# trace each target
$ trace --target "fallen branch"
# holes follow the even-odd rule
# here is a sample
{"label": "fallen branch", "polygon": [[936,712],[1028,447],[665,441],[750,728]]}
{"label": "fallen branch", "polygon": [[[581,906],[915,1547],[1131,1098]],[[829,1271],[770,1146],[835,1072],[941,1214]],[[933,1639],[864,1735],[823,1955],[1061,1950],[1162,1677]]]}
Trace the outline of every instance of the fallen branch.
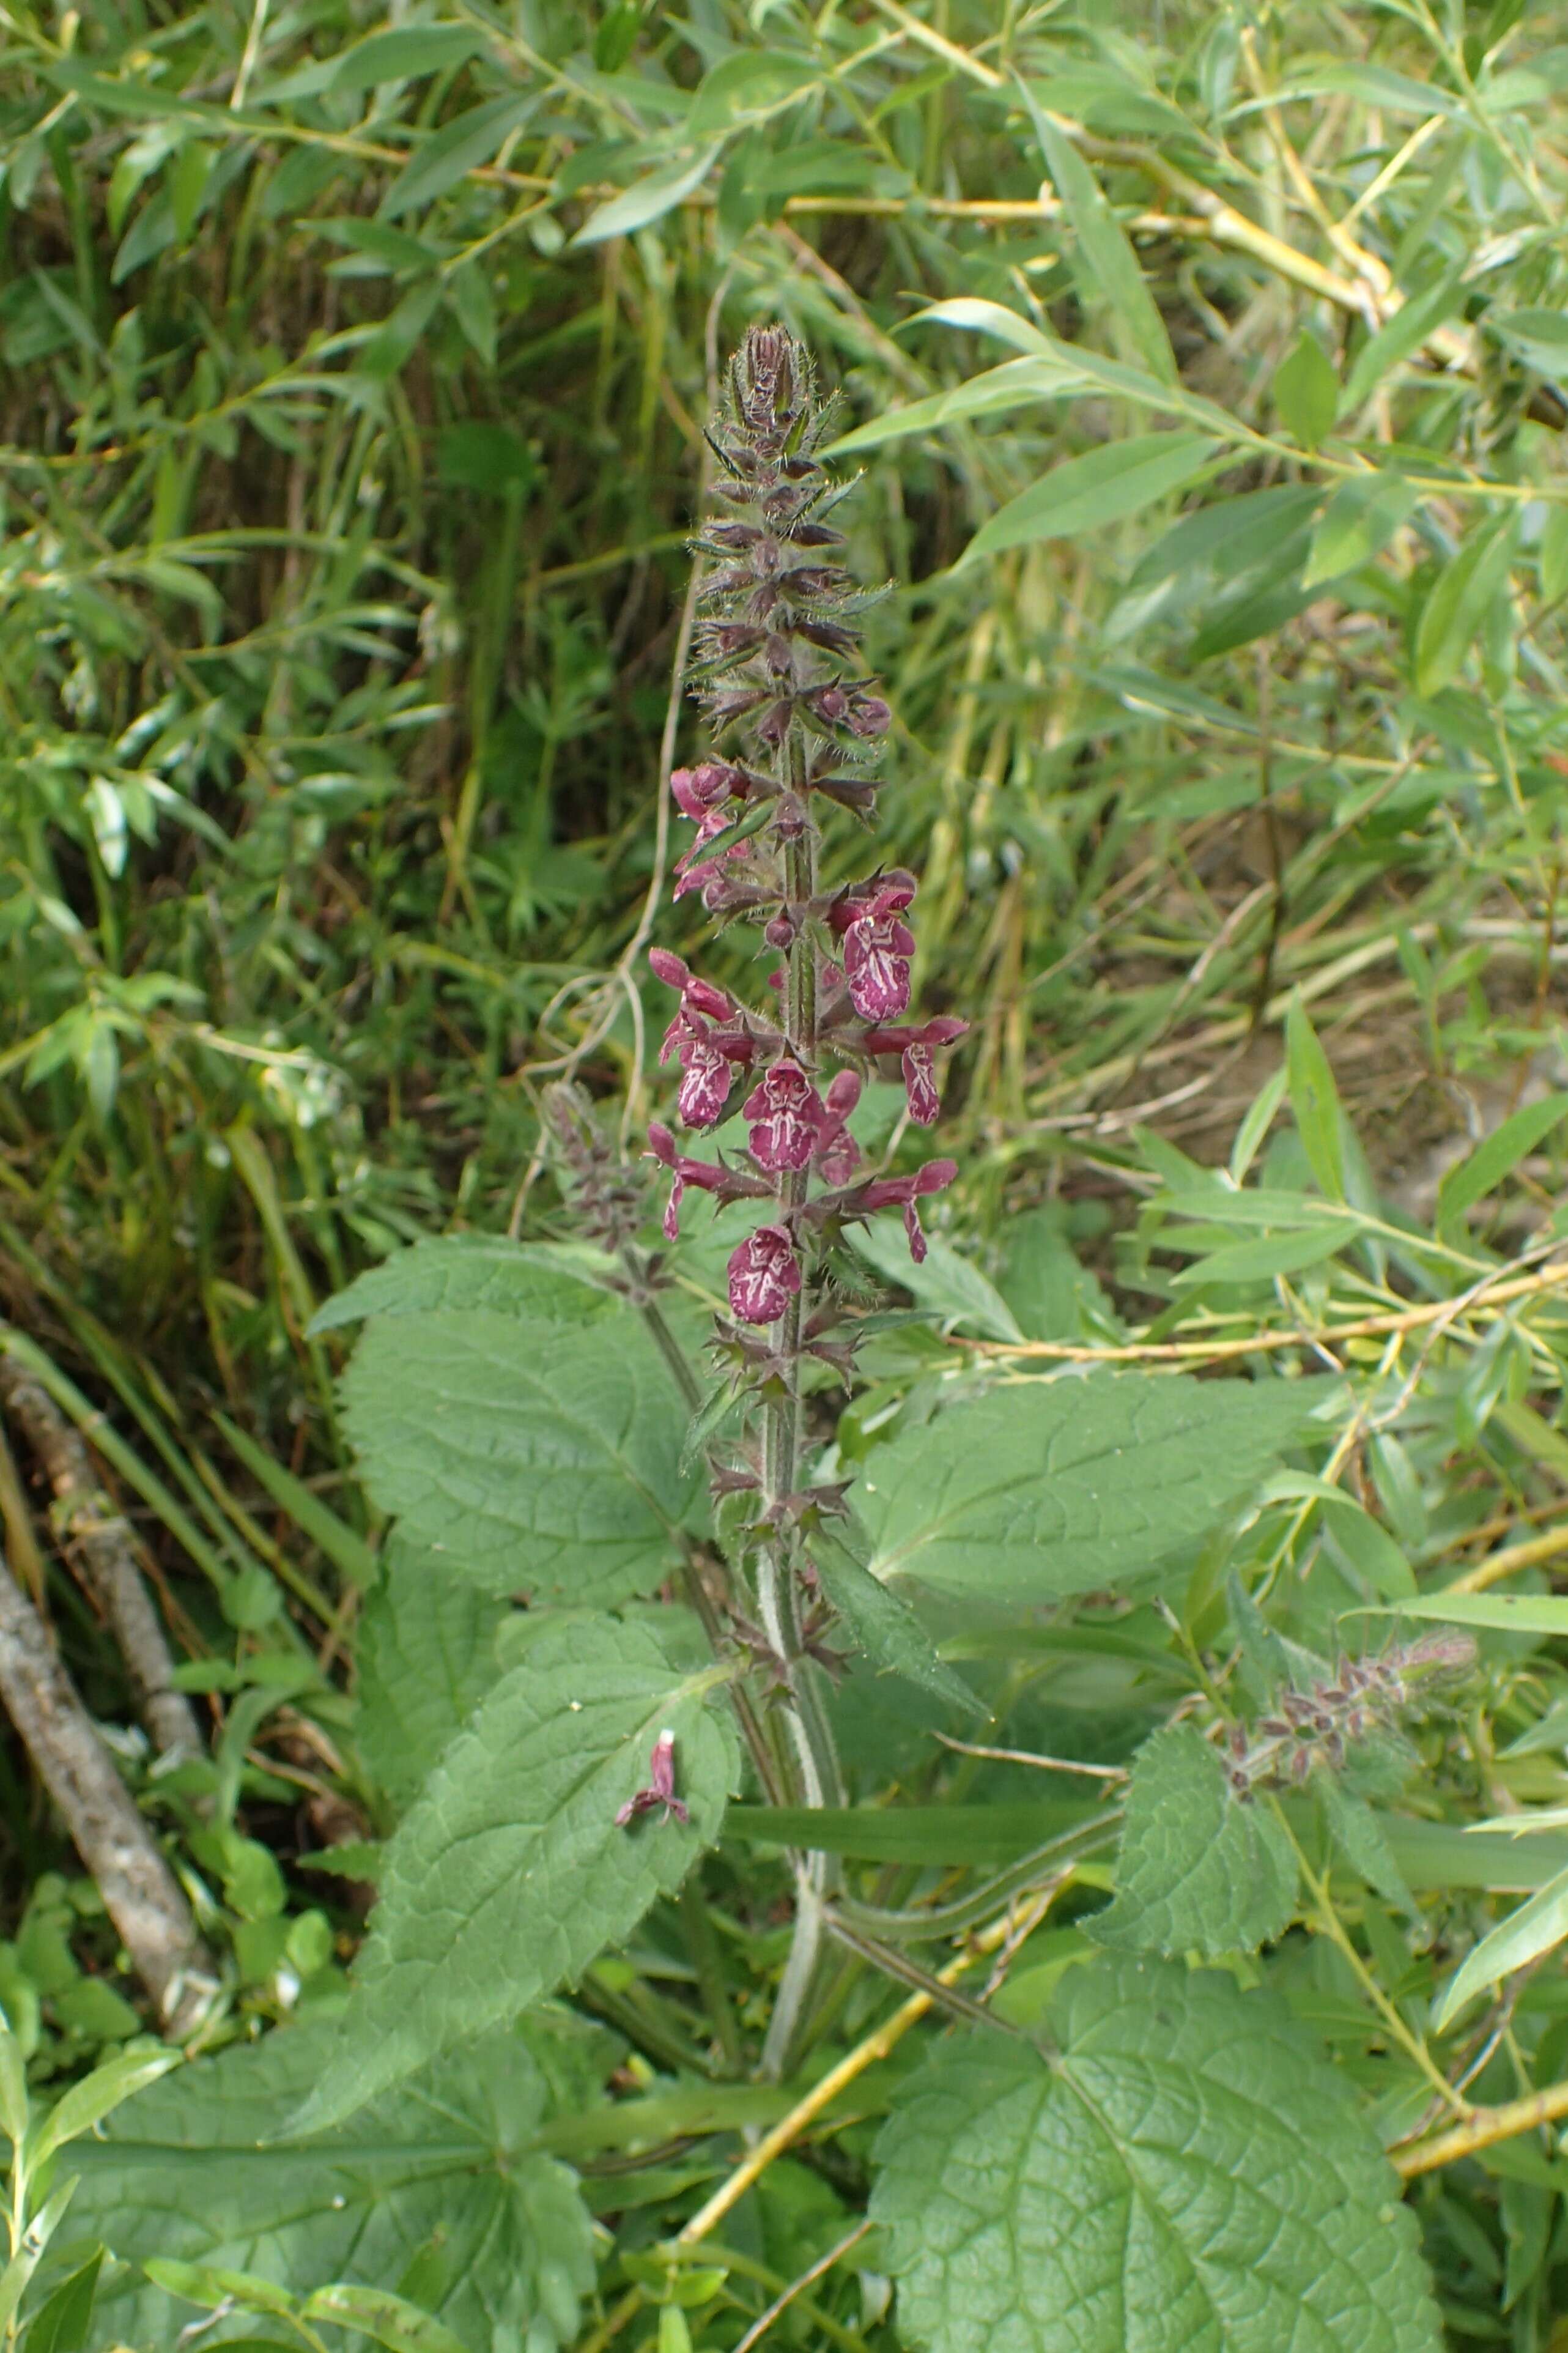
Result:
{"label": "fallen branch", "polygon": [[90,1592],[103,1612],[123,1657],[139,1712],[159,1751],[198,1756],[205,1746],[191,1703],[174,1685],[174,1660],[135,1560],[133,1534],[124,1518],[110,1509],[84,1441],[38,1381],[19,1363],[0,1354],[0,1403],[26,1437],[55,1493],[55,1532],[80,1562]]}
{"label": "fallen branch", "polygon": [[183,2036],[195,2028],[216,1978],[187,1903],[48,1640],[43,1622],[10,1573],[0,1573],[0,1697],[99,1891],[135,1968],[172,2035]]}

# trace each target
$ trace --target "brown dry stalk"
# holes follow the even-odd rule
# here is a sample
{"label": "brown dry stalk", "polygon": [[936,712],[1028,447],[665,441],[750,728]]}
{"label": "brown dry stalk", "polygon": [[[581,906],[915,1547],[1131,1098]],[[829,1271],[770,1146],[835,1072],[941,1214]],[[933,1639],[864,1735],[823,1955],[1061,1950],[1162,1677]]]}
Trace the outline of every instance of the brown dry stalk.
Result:
{"label": "brown dry stalk", "polygon": [[[1419,1329],[1455,1314],[1456,1301],[1449,1299],[1399,1311],[1384,1312],[1329,1326],[1268,1330],[1239,1337],[1143,1343],[1108,1346],[1047,1342],[999,1343],[955,1338],[949,1345],[989,1357],[1008,1360],[1045,1360],[1080,1363],[1205,1363],[1290,1347],[1331,1346],[1343,1340],[1387,1335]],[[1462,1303],[1462,1314],[1556,1290],[1568,1283],[1568,1260],[1533,1273],[1479,1287]]]}
{"label": "brown dry stalk", "polygon": [[1391,2161],[1405,2179],[1428,2172],[1568,2115],[1568,2082],[1559,2082],[1546,2089],[1496,2106],[1479,2108],[1452,2126],[1390,2152]]}
{"label": "brown dry stalk", "polygon": [[184,2036],[197,2023],[216,1978],[185,1898],[126,1788],[48,1638],[42,1620],[11,1574],[0,1571],[0,1698],[67,1827],[136,1969],[172,2035]]}
{"label": "brown dry stalk", "polygon": [[139,1712],[159,1751],[199,1755],[205,1746],[191,1703],[173,1685],[174,1662],[164,1630],[153,1607],[135,1559],[133,1536],[127,1522],[110,1508],[84,1441],[38,1381],[18,1363],[0,1354],[0,1404],[26,1436],[57,1498],[52,1524],[61,1543],[79,1561],[91,1594],[106,1618],[124,1661]]}

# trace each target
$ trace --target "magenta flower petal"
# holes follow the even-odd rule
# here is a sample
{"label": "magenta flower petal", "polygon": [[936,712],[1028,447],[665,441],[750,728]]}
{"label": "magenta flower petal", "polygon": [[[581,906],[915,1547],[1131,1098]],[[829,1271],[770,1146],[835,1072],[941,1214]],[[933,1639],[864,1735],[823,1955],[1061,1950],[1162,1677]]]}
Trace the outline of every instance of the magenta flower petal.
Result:
{"label": "magenta flower petal", "polygon": [[867,914],[852,923],[844,936],[844,966],[850,1000],[863,1018],[876,1023],[895,1018],[906,1010],[910,996],[910,961],[915,943],[909,928],[893,914],[876,918]]}
{"label": "magenta flower petal", "polygon": [[901,1059],[910,1115],[917,1124],[927,1126],[935,1124],[941,1113],[941,1100],[933,1074],[931,1049],[924,1043],[915,1043],[906,1049]]}
{"label": "magenta flower petal", "polygon": [[773,1174],[806,1168],[826,1118],[813,1082],[799,1064],[786,1058],[768,1069],[743,1105],[743,1115],[750,1124],[749,1148],[759,1167]]}
{"label": "magenta flower petal", "polygon": [[731,1088],[733,1076],[729,1060],[721,1049],[709,1039],[700,1034],[687,1038],[679,1050],[684,1074],[678,1096],[679,1115],[689,1127],[700,1130],[712,1127],[721,1119]]}
{"label": "magenta flower petal", "polygon": [[731,1309],[739,1320],[758,1325],[774,1323],[784,1314],[790,1299],[801,1291],[802,1276],[790,1237],[783,1226],[766,1224],[735,1250],[728,1262],[728,1285]]}

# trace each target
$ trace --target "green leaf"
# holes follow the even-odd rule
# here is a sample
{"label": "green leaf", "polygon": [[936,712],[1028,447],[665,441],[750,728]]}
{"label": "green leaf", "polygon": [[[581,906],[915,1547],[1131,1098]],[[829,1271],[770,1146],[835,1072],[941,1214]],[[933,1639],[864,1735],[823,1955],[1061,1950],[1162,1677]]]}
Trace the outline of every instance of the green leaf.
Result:
{"label": "green leaf", "polygon": [[613,1264],[600,1253],[542,1244],[527,1245],[488,1237],[460,1235],[425,1240],[395,1252],[363,1274],[318,1310],[307,1331],[310,1338],[373,1317],[485,1310],[538,1323],[575,1324],[614,1311],[616,1301],[594,1278],[596,1271],[613,1272]]}
{"label": "green leaf", "polygon": [[720,137],[745,119],[798,100],[822,82],[823,69],[807,58],[779,51],[741,48],[721,58],[704,77],[694,96],[685,124],[685,136],[691,141],[710,141]]}
{"label": "green leaf", "polygon": [[1413,485],[1388,469],[1352,477],[1334,491],[1314,533],[1302,585],[1311,587],[1356,569],[1380,553],[1412,512],[1419,496]]}
{"label": "green leaf", "polygon": [[384,1577],[367,1600],[359,1623],[356,1728],[364,1762],[384,1789],[400,1806],[411,1799],[500,1672],[495,1640],[508,1609],[501,1600],[451,1575],[448,1563],[395,1534],[387,1548]]}
{"label": "green leaf", "polygon": [[811,1540],[812,1557],[824,1591],[876,1673],[892,1673],[925,1691],[948,1707],[983,1717],[989,1712],[963,1679],[940,1659],[914,1610],[869,1572],[837,1537],[831,1527],[823,1527]]}
{"label": "green leaf", "polygon": [[1442,1235],[1462,1237],[1462,1220],[1467,1210],[1488,1195],[1526,1157],[1535,1150],[1568,1113],[1568,1094],[1558,1093],[1526,1105],[1510,1115],[1441,1179],[1437,1198],[1437,1229]]}
{"label": "green leaf", "polygon": [[351,1583],[363,1588],[375,1582],[378,1566],[376,1557],[362,1536],[260,1445],[221,1413],[213,1417],[233,1449],[274,1502]]}
{"label": "green leaf", "polygon": [[1477,528],[1439,575],[1427,597],[1416,628],[1414,653],[1415,681],[1417,693],[1429,698],[1453,681],[1479,633],[1487,609],[1505,582],[1512,556],[1516,521],[1510,514]]}
{"label": "green leaf", "polygon": [[524,1589],[599,1607],[655,1588],[669,1570],[675,1533],[698,1499],[700,1472],[679,1467],[687,1413],[662,1356],[633,1309],[615,1302],[615,1312],[575,1325],[485,1307],[406,1317],[379,1314],[368,1326],[343,1381],[344,1425],[360,1455],[367,1492],[379,1508],[400,1518],[404,1533],[461,1575],[496,1593]]}
{"label": "green leaf", "polygon": [[124,2102],[182,2063],[177,2051],[129,2052],[100,2065],[63,2094],[29,2139],[27,2149],[29,2167],[37,2170],[53,2152],[95,2129]]}
{"label": "green leaf", "polygon": [[1568,1873],[1564,1871],[1479,1941],[1448,1985],[1437,2004],[1433,2021],[1435,2031],[1443,2032],[1476,1996],[1535,1960],[1568,1938]]}
{"label": "green leaf", "polygon": [[1179,1271],[1173,1278],[1173,1287],[1180,1292],[1223,1282],[1250,1282],[1303,1271],[1346,1249],[1355,1239],[1354,1228],[1319,1225],[1310,1229],[1226,1245],[1208,1253],[1193,1265]]}
{"label": "green leaf", "polygon": [[601,205],[579,228],[570,243],[578,248],[632,234],[653,224],[695,192],[709,174],[721,151],[718,145],[707,146],[692,159],[679,161],[638,181],[615,197]]}
{"label": "green leaf", "polygon": [[105,2252],[100,2245],[56,2287],[34,2314],[23,2338],[23,2353],[81,2353],[91,2324],[99,2277]]}
{"label": "green leaf", "polygon": [[889,410],[836,439],[823,453],[834,459],[978,417],[1007,413],[1085,389],[1093,380],[1067,358],[1031,356],[1005,363],[950,389]]}
{"label": "green leaf", "polygon": [[[539,478],[539,460],[527,443],[510,427],[482,420],[471,420],[443,429],[437,443],[437,467],[440,480],[500,501],[525,495]],[[505,1308],[507,1285],[498,1284],[495,1304]],[[503,1246],[491,1241],[480,1244],[498,1253],[499,1267],[506,1263],[499,1256]]]}
{"label": "green leaf", "polygon": [[1345,1788],[1342,1781],[1331,1774],[1319,1777],[1318,1786],[1331,1833],[1344,1856],[1370,1886],[1413,1921],[1419,1915],[1405,1873],[1384,1833],[1383,1821],[1363,1799]]}
{"label": "green leaf", "polygon": [[1363,347],[1352,365],[1342,406],[1347,414],[1360,407],[1389,372],[1413,354],[1464,299],[1464,264],[1459,265],[1432,287],[1405,301]]}
{"label": "green leaf", "polygon": [[378,211],[382,220],[394,221],[436,200],[472,172],[489,163],[510,133],[527,122],[538,105],[537,94],[514,94],[486,101],[447,122],[418,145],[383,198]]}
{"label": "green leaf", "polygon": [[1249,1382],[1100,1372],[1015,1383],[952,1404],[928,1424],[903,1431],[871,1455],[858,1505],[874,1547],[868,1567],[879,1578],[910,1577],[933,1588],[998,1604],[1033,1605],[1152,1573],[1173,1551],[1201,1537],[1251,1492],[1282,1452],[1299,1440],[1333,1385],[1318,1379]]}
{"label": "green leaf", "polygon": [[[342,2043],[300,2121],[315,2128],[342,2117],[454,2042],[516,2015],[628,1934],[658,1894],[678,1888],[697,1854],[716,1840],[737,1766],[731,1725],[707,1704],[725,1668],[687,1672],[652,1626],[605,1620],[546,1630],[484,1701],[387,1848],[384,1880]],[[652,1746],[665,1730],[674,1734],[677,1791],[691,1811],[689,1824],[644,1817],[617,1827],[616,1813],[647,1780]]]}
{"label": "green leaf", "polygon": [[1552,507],[1542,529],[1538,553],[1541,595],[1546,602],[1555,604],[1568,592],[1568,507],[1559,503]]}
{"label": "green leaf", "polygon": [[0,2019],[0,2130],[14,2143],[20,2141],[27,2127],[30,2109],[23,2048],[9,2025]]}
{"label": "green leaf", "polygon": [[1089,1935],[1104,1944],[1176,1957],[1193,1949],[1211,1958],[1236,1949],[1252,1950],[1282,1936],[1291,1918],[1297,1892],[1297,1861],[1288,1835],[1267,1801],[1243,1801],[1233,1794],[1218,1751],[1191,1725],[1173,1724],[1155,1734],[1138,1752],[1129,1790],[1116,1873],[1116,1896],[1111,1905],[1085,1923]]}
{"label": "green leaf", "polygon": [[393,2353],[469,2353],[469,2349],[453,2331],[425,2311],[386,2290],[336,2283],[315,2291],[308,2299],[301,2316],[308,2321],[325,2320],[369,2337]]}
{"label": "green leaf", "polygon": [[1340,385],[1331,363],[1310,331],[1303,331],[1293,348],[1276,370],[1271,388],[1276,411],[1284,426],[1302,446],[1315,449],[1332,428],[1339,404]]}
{"label": "green leaf", "polygon": [[1568,374],[1568,314],[1562,311],[1534,307],[1524,307],[1500,314],[1489,314],[1487,323],[1520,353],[1532,367],[1558,381]]}
{"label": "green leaf", "polygon": [[1342,1114],[1331,1069],[1298,993],[1290,1000],[1285,1025],[1289,1096],[1303,1149],[1316,1181],[1329,1199],[1342,1203],[1345,1198]]}
{"label": "green leaf", "polygon": [[[545,2075],[517,2034],[493,2033],[364,2111],[353,2126],[311,2141],[289,2137],[286,2126],[336,2047],[337,2019],[319,2013],[184,2068],[178,2080],[143,2093],[119,2114],[102,2140],[81,2145],[78,2217],[128,2263],[161,2257],[258,2274],[277,2289],[347,2277],[374,2287],[402,2277],[420,2249],[440,2249],[429,2306],[466,2344],[537,2341],[541,2351],[576,2340],[579,2303],[595,2280],[591,2223],[572,2173],[531,2145],[553,2110]],[[172,2347],[185,2317],[161,2289],[131,2282],[101,2300],[125,2343]]]}
{"label": "green leaf", "polygon": [[287,2316],[296,2309],[297,2297],[259,2274],[163,2257],[148,2259],[143,2266],[149,2279],[173,2295],[213,2311],[235,2304],[275,2316]]}
{"label": "green leaf", "polygon": [[854,1231],[853,1247],[887,1281],[911,1293],[918,1305],[942,1319],[944,1330],[966,1329],[983,1337],[1004,1342],[1018,1342],[1024,1335],[1005,1302],[969,1257],[936,1235],[928,1238],[927,1258],[919,1266],[912,1262],[901,1219],[884,1216]]}
{"label": "green leaf", "polygon": [[73,2174],[56,2186],[43,2205],[28,2218],[16,2252],[0,2273],[0,2329],[9,2341],[13,2318],[33,2276],[79,2187],[79,2176]]}
{"label": "green leaf", "polygon": [[494,368],[498,332],[497,307],[491,280],[483,263],[475,260],[462,264],[447,278],[447,303],[467,343],[486,368]]}
{"label": "green leaf", "polygon": [[1015,545],[1076,536],[1143,510],[1194,479],[1208,465],[1218,445],[1211,437],[1179,430],[1146,434],[1107,444],[1065,462],[1005,505],[977,533],[960,560],[964,565]]}
{"label": "green leaf", "polygon": [[912,2348],[944,2353],[1253,2353],[1353,2347],[1357,2353],[1439,2353],[1440,2326],[1418,2252],[1418,2226],[1347,2087],[1270,1992],[1240,1992],[1231,1977],[1120,1958],[1068,1970],[1050,2008],[1053,2052],[976,2032],[950,2042],[900,2087],[877,2150],[881,2168],[870,2211],[888,2235],[888,2266],[898,2279],[900,2328]]}
{"label": "green leaf", "polygon": [[1071,363],[1071,348],[1041,330],[1029,318],[1002,303],[977,297],[956,297],[927,308],[916,315],[913,324],[940,323],[963,331],[992,335],[1023,353],[1035,355],[1047,355],[1056,351]]}
{"label": "green leaf", "polygon": [[357,92],[388,81],[416,78],[457,69],[483,50],[486,45],[483,31],[471,26],[432,24],[376,32],[343,52],[334,66],[330,85],[334,91]]}
{"label": "green leaf", "polygon": [[1568,1634],[1568,1597],[1535,1594],[1510,1595],[1492,1593],[1438,1593],[1397,1601],[1398,1613],[1475,1629],[1538,1636],[1561,1636]]}
{"label": "green leaf", "polygon": [[1079,1261],[1071,1246],[1062,1203],[1011,1216],[1005,1229],[1005,1253],[998,1282],[1007,1304],[1028,1339],[1077,1341],[1091,1331],[1114,1335],[1120,1328],[1110,1302],[1098,1277]]}
{"label": "green leaf", "polygon": [[1003,306],[968,297],[937,304],[918,314],[912,324],[932,322],[995,334],[1025,353],[1057,356],[1063,364],[1081,371],[1093,385],[1142,406],[1189,419],[1228,447],[1256,442],[1259,437],[1221,405],[1194,393],[1179,383],[1168,384],[1147,371],[1046,333]]}
{"label": "green leaf", "polygon": [[1107,302],[1116,333],[1158,380],[1174,385],[1179,373],[1163,320],[1145,280],[1135,254],[1086,160],[1068,134],[1050,121],[1026,87],[1024,92],[1049,173],[1071,223],[1076,241],[1075,271],[1081,300]]}

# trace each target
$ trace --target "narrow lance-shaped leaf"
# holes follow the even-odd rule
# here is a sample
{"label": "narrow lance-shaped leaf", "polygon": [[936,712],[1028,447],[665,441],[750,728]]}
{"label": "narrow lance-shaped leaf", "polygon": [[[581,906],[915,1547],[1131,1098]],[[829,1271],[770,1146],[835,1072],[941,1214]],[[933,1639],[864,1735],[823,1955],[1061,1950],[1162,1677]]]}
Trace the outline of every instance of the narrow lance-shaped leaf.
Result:
{"label": "narrow lance-shaped leaf", "polygon": [[942,1662],[914,1611],[888,1587],[880,1582],[829,1529],[823,1529],[813,1539],[813,1559],[823,1589],[875,1673],[891,1672],[922,1689],[947,1706],[970,1715],[985,1715],[987,1708],[954,1670]]}
{"label": "narrow lance-shaped leaf", "polygon": [[1439,1229],[1451,1238],[1462,1233],[1464,1213],[1493,1190],[1528,1155],[1542,1145],[1568,1112],[1568,1095],[1557,1093],[1524,1106],[1506,1119],[1469,1154],[1444,1176],[1438,1189],[1437,1216]]}
{"label": "narrow lance-shaped leaf", "polygon": [[1178,372],[1168,332],[1133,251],[1090,168],[1067,132],[1050,120],[1026,88],[1025,94],[1049,173],[1070,220],[1076,241],[1075,275],[1085,299],[1107,302],[1114,328],[1136,355],[1163,382],[1175,383]]}
{"label": "narrow lance-shaped leaf", "polygon": [[975,534],[961,561],[964,565],[1018,544],[1077,536],[1137,512],[1194,480],[1208,466],[1218,445],[1212,438],[1184,430],[1139,435],[1108,444],[1063,463],[1005,505]]}
{"label": "narrow lance-shaped leaf", "polygon": [[1568,1935],[1568,1872],[1562,1873],[1478,1943],[1447,1988],[1436,2007],[1433,2021],[1435,2031],[1443,2031],[1477,1996],[1561,1944]]}
{"label": "narrow lance-shaped leaf", "polygon": [[[687,1670],[654,1629],[605,1618],[546,1630],[489,1695],[387,1848],[384,1887],[339,2049],[297,2125],[311,2131],[343,2117],[452,2044],[515,2016],[626,1936],[657,1896],[678,1887],[699,1852],[716,1840],[738,1764],[730,1724],[709,1705],[728,1669]],[[649,1778],[652,1750],[671,1739],[676,1808],[618,1820]]]}
{"label": "narrow lance-shaped leaf", "polygon": [[1289,1099],[1303,1148],[1318,1185],[1331,1200],[1343,1201],[1345,1195],[1342,1114],[1331,1067],[1299,994],[1290,1000],[1285,1023]]}
{"label": "narrow lance-shaped leaf", "polygon": [[1437,577],[1426,599],[1415,631],[1414,669],[1416,691],[1423,696],[1436,695],[1457,677],[1479,632],[1486,611],[1506,580],[1513,552],[1516,519],[1512,512],[1477,527]]}

